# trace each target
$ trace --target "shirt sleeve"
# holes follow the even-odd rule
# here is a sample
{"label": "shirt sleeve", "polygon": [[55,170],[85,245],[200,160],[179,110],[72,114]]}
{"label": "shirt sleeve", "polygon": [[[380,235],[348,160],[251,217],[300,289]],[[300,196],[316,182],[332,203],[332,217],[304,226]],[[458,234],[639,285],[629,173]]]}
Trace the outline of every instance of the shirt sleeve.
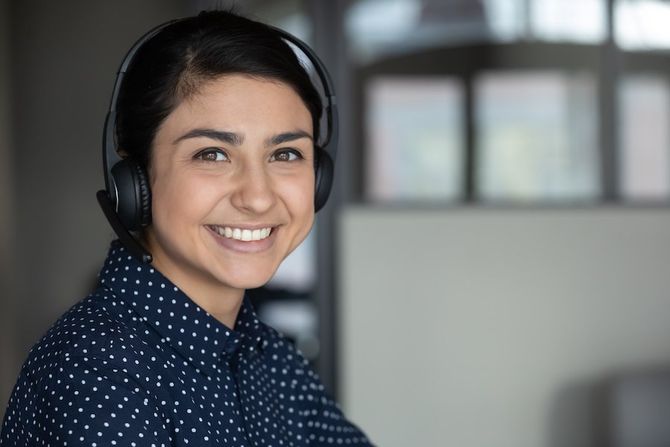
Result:
{"label": "shirt sleeve", "polygon": [[5,418],[3,446],[28,446],[56,445],[79,446],[171,446],[169,419],[163,415],[155,401],[132,378],[124,369],[109,365],[106,361],[81,357],[69,357],[43,377],[35,379],[27,376],[18,382]]}
{"label": "shirt sleeve", "polygon": [[295,362],[296,366],[295,370],[296,376],[304,378],[305,401],[311,408],[309,412],[311,417],[306,424],[309,440],[317,445],[328,445],[345,441],[347,445],[364,447],[373,445],[360,428],[346,418],[340,407],[327,391],[318,376],[301,353],[290,343],[286,342],[287,350],[286,358]]}

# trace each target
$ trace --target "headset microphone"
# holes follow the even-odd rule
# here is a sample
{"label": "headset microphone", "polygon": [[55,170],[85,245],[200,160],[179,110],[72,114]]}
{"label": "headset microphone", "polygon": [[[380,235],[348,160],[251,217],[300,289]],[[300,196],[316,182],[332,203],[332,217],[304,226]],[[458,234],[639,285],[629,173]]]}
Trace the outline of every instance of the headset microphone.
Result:
{"label": "headset microphone", "polygon": [[114,206],[108,195],[106,190],[99,190],[96,195],[98,202],[110,224],[124,246],[128,249],[131,254],[144,263],[151,263],[153,259],[151,255],[130,233],[123,225],[114,209]]}

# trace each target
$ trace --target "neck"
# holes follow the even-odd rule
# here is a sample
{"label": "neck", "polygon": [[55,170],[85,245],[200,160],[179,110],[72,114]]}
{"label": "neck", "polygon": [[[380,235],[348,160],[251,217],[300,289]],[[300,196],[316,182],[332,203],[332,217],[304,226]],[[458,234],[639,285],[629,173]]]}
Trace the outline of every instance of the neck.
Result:
{"label": "neck", "polygon": [[244,296],[245,290],[224,286],[208,277],[204,277],[198,272],[181,265],[177,266],[171,258],[163,253],[160,249],[156,249],[157,244],[149,244],[153,258],[152,267],[159,271],[182,291],[195,303],[224,325],[230,329],[235,329],[235,324]]}
{"label": "neck", "polygon": [[184,292],[190,299],[220,322],[230,329],[235,329],[235,324],[244,296],[245,290],[216,287],[212,287],[205,281],[195,281],[187,272],[184,276],[182,271],[169,269],[161,263],[159,259],[154,258],[153,266]]}

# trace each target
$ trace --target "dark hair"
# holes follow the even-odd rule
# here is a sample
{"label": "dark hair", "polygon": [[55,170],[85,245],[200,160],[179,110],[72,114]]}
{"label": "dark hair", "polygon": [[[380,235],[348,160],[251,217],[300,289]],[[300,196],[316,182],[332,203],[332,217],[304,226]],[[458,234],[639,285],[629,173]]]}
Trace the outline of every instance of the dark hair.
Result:
{"label": "dark hair", "polygon": [[180,102],[197,93],[202,84],[226,74],[236,73],[282,81],[293,88],[302,99],[312,116],[314,135],[314,141],[318,141],[319,125],[322,109],[321,97],[292,49],[271,27],[227,11],[206,11],[196,16],[180,20],[165,27],[143,45],[134,56],[122,83],[117,104],[117,122],[116,127],[117,147],[128,156],[132,157],[145,167],[149,165],[151,147],[159,126]]}

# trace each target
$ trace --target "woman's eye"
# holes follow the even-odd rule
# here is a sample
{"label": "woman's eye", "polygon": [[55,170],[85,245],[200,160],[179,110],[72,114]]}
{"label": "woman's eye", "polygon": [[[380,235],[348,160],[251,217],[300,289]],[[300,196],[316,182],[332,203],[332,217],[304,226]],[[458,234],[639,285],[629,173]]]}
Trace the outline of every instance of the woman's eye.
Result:
{"label": "woman's eye", "polygon": [[284,149],[278,151],[274,153],[272,157],[274,161],[295,161],[303,158],[302,154],[298,151],[293,149]]}
{"label": "woman's eye", "polygon": [[209,148],[201,151],[194,157],[196,158],[205,161],[218,162],[223,161],[227,161],[228,157],[226,153],[222,150],[217,148]]}

